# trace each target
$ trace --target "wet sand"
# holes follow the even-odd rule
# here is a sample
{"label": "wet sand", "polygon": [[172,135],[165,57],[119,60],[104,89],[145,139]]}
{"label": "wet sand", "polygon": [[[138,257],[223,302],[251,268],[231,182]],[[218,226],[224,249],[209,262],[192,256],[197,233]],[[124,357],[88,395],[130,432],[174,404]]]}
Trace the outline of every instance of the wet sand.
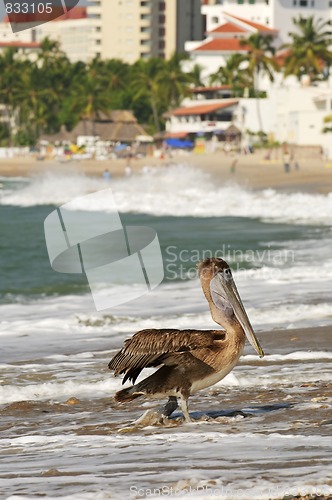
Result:
{"label": "wet sand", "polygon": [[[104,484],[113,498],[145,498],[149,489],[167,487],[184,493],[187,488],[211,488],[216,492],[226,486],[234,491],[234,498],[257,500],[251,489],[253,484],[276,484],[270,498],[286,499],[325,500],[330,499],[332,486],[330,477],[332,380],[321,376],[327,374],[332,362],[318,358],[309,360],[290,358],[287,354],[302,351],[326,352],[330,346],[332,327],[260,332],[259,337],[267,355],[265,360],[244,356],[235,371],[237,377],[261,376],[261,384],[225,386],[218,385],[202,391],[190,398],[190,412],[194,422],[183,425],[181,412],[177,411],[167,423],[138,429],[130,426],[146,409],[155,407],[159,402],[134,401],[127,405],[118,405],[111,397],[77,398],[75,394],[63,402],[50,401],[22,401],[3,406],[0,411],[1,419],[0,429],[11,445],[0,475],[2,493],[6,495],[14,492],[26,495],[41,495],[47,478],[53,478],[47,485],[49,496],[57,495],[64,487],[67,494],[79,491],[94,491]],[[105,378],[112,375],[105,368],[114,351],[99,351],[92,346],[95,366],[90,366],[90,370],[105,370]],[[330,492],[324,496],[316,494],[292,496],[286,493],[302,485],[318,493],[320,484],[330,485]],[[129,490],[130,485],[137,485],[146,495],[133,496]],[[49,377],[57,377],[56,364],[49,368]],[[263,382],[268,374],[276,379],[274,384]],[[276,354],[281,356],[279,361],[268,356]],[[30,362],[35,365],[44,361],[35,359]],[[286,374],[294,373],[294,383]],[[242,484],[248,484],[247,496]],[[246,354],[253,354],[247,345]],[[25,445],[29,445],[29,452],[23,450]],[[216,493],[210,498],[219,498]]]}
{"label": "wet sand", "polygon": [[[285,173],[283,168],[281,155],[269,161],[264,160],[265,154],[262,150],[252,155],[226,155],[222,152],[199,154],[192,153],[188,154],[178,154],[162,160],[150,157],[132,160],[131,165],[133,173],[141,171],[144,166],[155,168],[162,166],[166,167],[175,163],[189,164],[208,172],[214,176],[218,182],[235,182],[243,186],[259,189],[271,188],[286,191],[295,191],[325,193],[332,191],[332,161],[328,162],[318,158],[303,158],[298,160],[300,170],[291,169],[290,173]],[[63,163],[52,160],[37,161],[34,157],[24,157],[11,159],[0,159],[0,176],[29,176],[39,174],[49,170],[58,171],[62,174],[68,171],[78,171],[90,176],[101,177],[106,167],[111,173],[113,177],[125,176],[126,159],[121,159],[105,161],[87,160],[74,160]]]}

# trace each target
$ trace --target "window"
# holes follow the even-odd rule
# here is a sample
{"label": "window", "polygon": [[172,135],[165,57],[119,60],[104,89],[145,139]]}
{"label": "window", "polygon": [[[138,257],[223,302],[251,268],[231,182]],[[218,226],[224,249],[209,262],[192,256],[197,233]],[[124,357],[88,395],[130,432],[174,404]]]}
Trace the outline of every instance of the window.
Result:
{"label": "window", "polygon": [[166,5],[164,1],[163,1],[159,3],[159,10],[160,12],[165,11]]}
{"label": "window", "polygon": [[269,5],[269,0],[265,0],[265,4],[268,5]]}
{"label": "window", "polygon": [[311,0],[311,7],[314,7],[315,5],[315,0]]}
{"label": "window", "polygon": [[299,0],[299,6],[302,7],[307,7],[308,5],[308,0]]}
{"label": "window", "polygon": [[332,1],[330,0],[329,3],[329,7],[332,7]]}
{"label": "window", "polygon": [[160,42],[159,40],[159,44],[158,46],[159,50],[161,50],[165,48],[165,41],[161,40]]}
{"label": "window", "polygon": [[161,14],[160,16],[159,14],[159,23],[161,24],[165,24],[165,15]]}
{"label": "window", "polygon": [[240,4],[244,4],[244,0],[237,0],[237,3]]}
{"label": "window", "polygon": [[158,33],[159,33],[159,37],[164,37],[165,35],[165,29],[164,27],[160,27]]}
{"label": "window", "polygon": [[293,6],[297,6],[297,0],[293,0]]}
{"label": "window", "polygon": [[249,4],[255,4],[255,0],[249,0]]}
{"label": "window", "polygon": [[213,17],[212,18],[212,22],[215,23],[219,23],[219,17],[215,16]]}

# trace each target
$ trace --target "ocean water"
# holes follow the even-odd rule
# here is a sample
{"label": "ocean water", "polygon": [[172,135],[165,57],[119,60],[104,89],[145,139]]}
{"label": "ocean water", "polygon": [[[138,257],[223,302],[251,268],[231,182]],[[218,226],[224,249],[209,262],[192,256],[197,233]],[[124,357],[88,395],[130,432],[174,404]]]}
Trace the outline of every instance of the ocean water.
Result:
{"label": "ocean water", "polygon": [[[30,178],[1,178],[0,205],[0,340],[0,405],[1,419],[0,462],[0,496],[5,499],[46,497],[76,499],[191,497],[195,498],[252,499],[282,498],[288,494],[332,494],[331,404],[332,260],[332,194],[282,193],[270,189],[261,191],[246,189],[235,184],[223,184],[201,171],[186,165],[174,165],[123,179],[116,179],[108,186],[98,178],[89,178],[74,170],[63,176],[52,170]],[[261,361],[248,345],[239,364],[229,376],[215,386],[190,398],[190,411],[196,422],[182,425],[180,412],[165,426],[155,426],[137,430],[130,428],[131,422],[157,403],[138,400],[125,407],[114,404],[112,396],[122,383],[107,370],[107,363],[126,338],[142,328],[214,328],[197,276],[196,266],[199,260],[214,255],[225,258],[232,267],[235,280],[251,321],[267,354]],[[157,289],[135,300],[107,310],[96,312],[85,276],[53,272],[48,259],[43,228],[44,219],[58,206],[80,196],[112,187],[123,224],[152,227],[158,234],[164,262],[165,279]],[[106,190],[96,203],[73,202],[76,208],[106,214],[112,211]],[[106,297],[127,292],[116,283],[102,290]]]}

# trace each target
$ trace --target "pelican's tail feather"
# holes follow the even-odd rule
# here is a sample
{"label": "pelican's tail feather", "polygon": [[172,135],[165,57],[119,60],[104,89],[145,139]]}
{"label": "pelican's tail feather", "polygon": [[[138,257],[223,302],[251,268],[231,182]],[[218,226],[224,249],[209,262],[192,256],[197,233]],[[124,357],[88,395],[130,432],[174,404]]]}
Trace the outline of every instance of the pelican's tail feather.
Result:
{"label": "pelican's tail feather", "polygon": [[144,394],[141,392],[135,392],[135,386],[131,386],[133,387],[126,388],[121,390],[117,392],[116,393],[114,397],[115,401],[123,403],[126,402],[131,401],[139,397]]}

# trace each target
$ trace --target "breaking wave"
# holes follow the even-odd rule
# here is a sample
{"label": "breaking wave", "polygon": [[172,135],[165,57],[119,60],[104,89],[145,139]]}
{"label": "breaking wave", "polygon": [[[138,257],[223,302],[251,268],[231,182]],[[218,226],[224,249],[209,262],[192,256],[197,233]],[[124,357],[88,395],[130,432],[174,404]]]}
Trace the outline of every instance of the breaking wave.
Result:
{"label": "breaking wave", "polygon": [[[332,221],[332,192],[326,195],[303,193],[282,193],[271,189],[251,190],[232,183],[220,185],[205,172],[186,165],[177,165],[166,167],[161,167],[127,178],[114,179],[111,184],[106,184],[102,179],[89,177],[79,173],[59,174],[55,172],[46,172],[42,175],[33,177],[30,182],[22,186],[21,180],[16,190],[11,182],[11,189],[3,188],[1,204],[26,207],[37,205],[59,205],[89,193],[112,187],[118,210],[124,213],[143,213],[155,215],[209,217],[232,216],[258,218],[269,221],[304,224],[317,224],[330,225]],[[77,200],[77,210],[112,211],[107,190],[104,197],[99,198],[97,203],[87,205],[81,200]]]}

